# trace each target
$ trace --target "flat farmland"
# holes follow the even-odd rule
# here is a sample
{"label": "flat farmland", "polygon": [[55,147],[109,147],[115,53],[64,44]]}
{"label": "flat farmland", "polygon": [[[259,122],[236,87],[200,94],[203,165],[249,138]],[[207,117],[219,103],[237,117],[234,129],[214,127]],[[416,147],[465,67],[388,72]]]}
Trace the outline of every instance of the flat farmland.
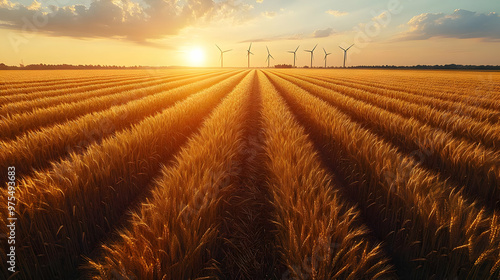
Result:
{"label": "flat farmland", "polygon": [[[175,69],[169,70],[122,70],[0,71],[0,202],[1,279],[500,279],[500,71],[452,71],[321,69]],[[17,272],[12,275],[8,268],[13,255]]]}

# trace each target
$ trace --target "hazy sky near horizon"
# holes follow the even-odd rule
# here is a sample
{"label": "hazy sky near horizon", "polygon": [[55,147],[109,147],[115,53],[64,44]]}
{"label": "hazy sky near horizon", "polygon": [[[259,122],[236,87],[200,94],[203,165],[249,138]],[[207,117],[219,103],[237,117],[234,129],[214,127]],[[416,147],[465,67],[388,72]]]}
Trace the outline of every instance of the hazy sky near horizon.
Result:
{"label": "hazy sky near horizon", "polygon": [[40,63],[54,64],[150,65],[220,66],[218,45],[223,49],[233,49],[224,54],[224,66],[243,67],[247,65],[246,51],[252,41],[251,66],[265,66],[268,46],[274,58],[271,64],[293,64],[293,54],[287,52],[300,46],[297,52],[297,66],[310,65],[310,55],[304,51],[318,45],[314,53],[314,66],[324,66],[324,49],[329,53],[327,66],[341,66],[344,52],[337,46],[355,45],[349,52],[347,65],[406,65],[429,64],[487,64],[500,65],[500,2],[496,0],[445,0],[441,1],[419,0],[365,0],[349,1],[263,0],[81,0],[0,0],[0,61],[9,65]]}

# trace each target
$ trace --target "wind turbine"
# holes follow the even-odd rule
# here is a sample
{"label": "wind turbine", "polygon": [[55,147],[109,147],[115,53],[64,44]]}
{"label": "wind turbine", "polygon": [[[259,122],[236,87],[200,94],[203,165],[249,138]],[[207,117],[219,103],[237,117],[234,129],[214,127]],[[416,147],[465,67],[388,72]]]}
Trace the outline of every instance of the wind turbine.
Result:
{"label": "wind turbine", "polygon": [[250,45],[247,51],[248,63],[248,68],[250,68],[250,54],[255,55],[250,51],[251,49],[252,43],[250,43]]}
{"label": "wind turbine", "polygon": [[345,64],[347,56],[347,52],[354,44],[351,45],[351,46],[346,49],[343,48],[339,46],[339,48],[340,48],[344,51],[344,55],[343,68],[345,68]]}
{"label": "wind turbine", "polygon": [[331,54],[332,53],[327,53],[325,49],[323,48],[325,54],[324,58],[325,64],[325,69],[327,66],[327,56]]}
{"label": "wind turbine", "polygon": [[268,62],[268,69],[270,66],[270,58],[271,58],[275,59],[274,58],[270,53],[268,48],[266,45],[266,47],[268,54],[266,61]]}
{"label": "wind turbine", "polygon": [[294,61],[293,66],[295,69],[296,54],[297,51],[300,46],[300,44],[296,49],[295,51],[288,51],[289,53],[293,53],[294,55]]}
{"label": "wind turbine", "polygon": [[314,48],[311,50],[305,50],[306,52],[310,52],[311,54],[311,62],[310,66],[312,69],[313,54],[314,51],[317,46],[317,43]]}
{"label": "wind turbine", "polygon": [[231,51],[233,49],[222,51],[222,50],[217,44],[216,46],[219,50],[221,54],[221,58],[220,56],[221,62],[221,68],[223,68],[223,53]]}

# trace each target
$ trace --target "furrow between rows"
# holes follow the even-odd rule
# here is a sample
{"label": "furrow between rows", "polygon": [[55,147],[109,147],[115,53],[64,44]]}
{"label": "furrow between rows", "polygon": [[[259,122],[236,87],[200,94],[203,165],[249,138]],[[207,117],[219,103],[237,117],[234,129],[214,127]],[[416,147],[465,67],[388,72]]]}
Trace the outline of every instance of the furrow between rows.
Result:
{"label": "furrow between rows", "polygon": [[[36,109],[45,108],[65,103],[69,103],[78,102],[88,98],[104,96],[122,91],[133,90],[139,87],[145,87],[159,85],[166,82],[175,80],[184,77],[195,77],[198,75],[192,74],[190,75],[159,78],[131,79],[126,79],[122,82],[112,83],[105,85],[94,84],[87,89],[83,90],[67,88],[47,93],[42,93],[38,99],[21,100],[19,101],[6,104],[0,107],[0,115],[9,116],[25,112],[32,111]],[[24,98],[33,98],[38,94],[29,94]]]}
{"label": "furrow between rows", "polygon": [[[18,222],[16,238],[22,247],[18,249],[20,277],[28,279],[66,279],[74,274],[80,261],[80,255],[88,253],[102,237],[107,235],[130,204],[138,195],[147,191],[151,181],[157,174],[163,161],[177,151],[191,133],[197,130],[203,120],[229,91],[242,80],[246,73],[236,73],[232,77],[197,93],[156,115],[145,119],[130,129],[119,133],[99,144],[93,144],[82,154],[73,154],[66,160],[54,165],[51,170],[19,180],[16,193],[18,198],[17,211]],[[6,227],[6,206],[1,205],[2,227]],[[1,261],[5,262],[6,252],[1,248]],[[0,196],[6,200],[7,192],[2,189]],[[2,275],[7,276],[6,266],[2,266]]]}
{"label": "furrow between rows", "polygon": [[287,270],[281,279],[394,279],[389,263],[379,244],[373,244],[368,236],[368,230],[361,224],[360,215],[356,207],[350,206],[341,195],[335,181],[323,167],[303,128],[298,124],[275,88],[264,75],[260,75],[260,89],[263,94],[263,127],[266,138],[266,152],[268,159],[266,163],[269,173],[268,185],[272,194],[275,211],[273,222],[277,225],[276,244]]}
{"label": "furrow between rows", "polygon": [[172,165],[163,167],[161,176],[156,182],[150,197],[133,216],[126,230],[122,231],[120,239],[103,247],[104,255],[90,263],[96,273],[93,279],[108,279],[112,277],[143,279],[190,279],[206,277],[211,274],[212,259],[220,244],[222,202],[226,195],[232,195],[229,189],[238,182],[241,175],[240,155],[244,146],[244,135],[245,111],[248,107],[249,96],[247,91],[255,75],[251,73],[230,93],[205,121],[198,134],[191,138],[187,144],[176,157]]}
{"label": "furrow between rows", "polygon": [[94,97],[71,103],[65,103],[45,108],[39,108],[29,112],[7,116],[0,124],[0,140],[6,141],[20,136],[28,131],[33,130],[37,131],[47,126],[72,120],[87,114],[104,110],[117,106],[161,92],[201,80],[217,76],[217,73],[198,76],[181,78],[172,78],[156,85],[155,84],[147,86],[138,84],[130,89],[122,91],[119,88],[115,89],[110,93],[103,96]]}
{"label": "furrow between rows", "polygon": [[357,201],[366,222],[380,239],[384,240],[401,277],[407,279],[454,278],[493,279],[500,274],[500,221],[498,213],[490,213],[476,204],[468,202],[459,192],[449,192],[453,187],[448,183],[439,179],[434,173],[425,170],[412,158],[399,153],[393,146],[356,123],[339,110],[297,86],[272,74],[267,74],[292,109],[294,113],[305,126],[328,164],[348,185],[347,190]]}
{"label": "furrow between rows", "polygon": [[328,102],[350,117],[354,120],[392,143],[404,153],[415,156],[420,163],[430,169],[442,174],[445,178],[450,177],[460,186],[464,186],[463,190],[474,198],[478,198],[486,203],[492,209],[500,208],[500,155],[498,151],[486,148],[470,141],[455,138],[445,131],[433,128],[413,118],[406,118],[355,99],[298,79],[288,78],[288,80]]}

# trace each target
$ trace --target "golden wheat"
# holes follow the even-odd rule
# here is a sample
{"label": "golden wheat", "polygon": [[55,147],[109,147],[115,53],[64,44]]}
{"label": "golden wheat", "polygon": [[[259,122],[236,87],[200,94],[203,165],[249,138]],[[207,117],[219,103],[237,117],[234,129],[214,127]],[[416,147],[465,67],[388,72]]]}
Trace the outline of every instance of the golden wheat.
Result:
{"label": "golden wheat", "polygon": [[401,147],[403,151],[425,151],[424,155],[419,158],[422,164],[438,169],[443,174],[449,175],[466,187],[466,191],[475,195],[479,195],[493,207],[500,199],[500,153],[494,150],[485,148],[467,140],[456,139],[446,132],[431,127],[412,118],[405,118],[367,103],[334,92],[295,78],[287,78],[330,103],[348,115],[354,120],[367,126],[377,134],[382,135],[390,141]]}
{"label": "golden wheat", "polygon": [[[332,83],[321,80],[297,76],[293,76],[295,77],[343,94],[371,104],[383,109],[396,113],[408,118],[412,117],[436,127],[440,128],[443,130],[452,132],[457,137],[465,137],[472,141],[480,143],[490,148],[498,148],[500,141],[500,125],[496,123],[491,123],[482,121],[478,121],[470,117],[462,115],[454,114],[448,111],[437,110],[427,104],[420,105],[400,99],[401,93],[395,93],[394,95],[380,94],[372,91],[358,90],[356,88],[344,87],[339,87]],[[495,112],[495,119],[500,116],[500,112]]]}
{"label": "golden wheat", "polygon": [[[105,139],[100,143],[91,144],[83,154],[71,154],[69,158],[54,165],[50,170],[19,180],[17,188],[19,227],[17,234],[18,241],[26,246],[20,249],[19,267],[24,268],[20,271],[23,278],[63,278],[74,272],[78,265],[80,254],[89,251],[120,217],[129,205],[140,194],[146,192],[150,179],[159,171],[159,165],[175,152],[186,139],[199,125],[205,115],[209,113],[227,92],[243,78],[243,74],[235,74],[224,82],[203,90],[157,115],[145,119],[130,129],[118,133],[112,138]],[[6,228],[6,205],[1,205],[2,227]],[[0,195],[6,201],[7,193],[4,188]],[[5,261],[6,253],[2,247],[2,261]]]}
{"label": "golden wheat", "polygon": [[[399,153],[394,147],[354,122],[347,116],[328,104],[298,87],[276,76],[271,77],[278,89],[286,98],[304,122],[310,126],[318,145],[322,146],[332,165],[350,184],[348,190],[363,207],[373,229],[377,231],[379,236],[387,240],[399,268],[408,278],[417,279],[432,277],[454,277],[462,274],[464,270],[471,273],[481,273],[481,277],[497,275],[499,271],[492,269],[498,257],[500,239],[488,240],[489,235],[499,224],[492,224],[498,214],[489,214],[474,203],[469,203],[447,183],[431,172],[424,169],[413,159]],[[447,261],[445,266],[438,264],[449,258],[454,262]],[[472,239],[478,243],[470,243]]]}
{"label": "golden wheat", "polygon": [[[500,279],[500,73],[488,71],[436,71],[328,69],[235,70],[205,69],[148,70],[0,71],[0,199],[8,201],[7,167],[16,166],[16,276],[7,271],[5,245],[0,250],[0,278],[39,279],[304,279]],[[7,228],[7,203],[0,205],[0,228]],[[7,241],[5,234],[0,234],[1,242]]]}
{"label": "golden wheat", "polygon": [[238,174],[236,169],[239,163],[238,155],[242,152],[243,132],[249,97],[246,91],[252,82],[255,74],[250,74],[224,100],[204,123],[199,133],[190,140],[186,147],[182,149],[171,166],[163,168],[161,177],[155,185],[151,197],[132,218],[129,229],[121,233],[120,241],[114,244],[104,246],[105,254],[101,263],[90,262],[99,273],[96,279],[110,279],[115,272],[125,278],[150,279],[191,279],[201,276],[205,267],[214,256],[208,253],[216,251],[219,227],[220,207],[224,189],[237,182]]}
{"label": "golden wheat", "polygon": [[275,212],[275,222],[278,226],[277,243],[283,256],[283,261],[287,266],[289,279],[389,279],[390,275],[390,268],[379,245],[370,244],[366,237],[368,231],[359,221],[359,212],[353,207],[348,206],[338,192],[339,188],[332,182],[333,178],[323,169],[312,144],[308,139],[304,131],[295,121],[276,91],[268,80],[260,74],[260,89],[263,94],[263,123],[266,139],[266,152],[268,156],[269,180],[268,184],[274,198]]}
{"label": "golden wheat", "polygon": [[[10,114],[3,118],[3,122],[0,125],[0,140],[12,139],[31,129],[39,129],[45,126],[63,121],[68,121],[89,113],[108,109],[113,106],[118,106],[126,103],[132,100],[140,98],[163,91],[169,90],[182,85],[188,84],[206,77],[216,76],[216,74],[207,75],[198,75],[194,77],[166,79],[162,79],[150,84],[139,83],[132,87],[132,89],[127,89],[119,86],[109,88],[104,96],[96,96],[83,99],[73,102],[58,104],[47,108],[43,107],[34,106],[28,112],[17,114]],[[30,107],[33,102],[27,102]]]}

